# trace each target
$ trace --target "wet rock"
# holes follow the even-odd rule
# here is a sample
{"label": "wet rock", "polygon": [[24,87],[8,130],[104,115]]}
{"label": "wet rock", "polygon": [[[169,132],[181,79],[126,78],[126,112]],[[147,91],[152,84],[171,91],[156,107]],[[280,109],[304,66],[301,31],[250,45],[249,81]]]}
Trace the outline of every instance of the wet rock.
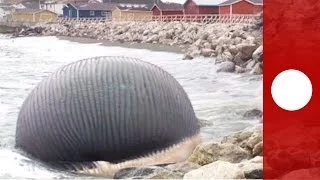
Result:
{"label": "wet rock", "polygon": [[200,165],[205,165],[211,163],[215,161],[222,160],[224,161],[236,163],[249,158],[250,154],[245,150],[237,145],[226,143],[221,144],[221,143],[206,142],[199,145],[196,148],[188,160],[190,162],[196,163]]}
{"label": "wet rock", "polygon": [[251,157],[254,157],[258,155],[262,154],[262,145],[263,144],[257,145],[261,142],[262,143],[262,134],[261,129],[247,129],[249,130],[245,130],[238,132],[234,133],[228,136],[224,137],[221,143],[229,143],[240,146],[241,148],[245,149],[249,153]]}
{"label": "wet rock", "polygon": [[258,45],[252,44],[247,44],[241,43],[243,44],[238,44],[237,47],[239,51],[239,55],[241,60],[246,61],[252,58],[252,55],[255,50],[256,50],[257,46]]}
{"label": "wet rock", "polygon": [[209,36],[209,34],[205,32],[204,33],[203,32],[201,36],[200,34],[200,39],[205,40],[207,40]]}
{"label": "wet rock", "polygon": [[213,50],[217,50],[216,49],[218,45],[218,41],[216,40],[212,40],[211,43],[211,47]]}
{"label": "wet rock", "polygon": [[243,38],[237,37],[233,39],[232,44],[234,45],[241,44],[242,43],[242,39]]}
{"label": "wet rock", "polygon": [[202,43],[202,39],[199,39],[193,44],[199,48],[200,47]]}
{"label": "wet rock", "polygon": [[262,134],[259,132],[254,132],[248,139],[247,144],[246,142],[246,146],[252,149],[260,142],[262,142]]}
{"label": "wet rock", "polygon": [[253,147],[252,154],[252,156],[262,156],[263,154],[263,145],[262,141],[258,143]]}
{"label": "wet rock", "polygon": [[233,39],[237,37],[240,37],[241,35],[239,31],[237,31],[233,32],[233,34],[231,35],[231,39],[232,37]]}
{"label": "wet rock", "polygon": [[184,54],[183,60],[191,60],[195,58],[189,53],[185,53],[187,54]]}
{"label": "wet rock", "polygon": [[220,36],[222,37],[218,38],[218,44],[221,45],[226,45],[231,44],[232,40],[231,39],[224,36]]}
{"label": "wet rock", "polygon": [[195,58],[196,57],[200,56],[201,52],[200,50],[195,50],[191,52],[190,55],[190,56]]}
{"label": "wet rock", "polygon": [[242,170],[246,179],[262,179],[263,177],[263,158],[262,156],[258,156],[254,158],[247,161],[242,162],[238,165]]}
{"label": "wet rock", "polygon": [[243,68],[239,66],[236,66],[235,71],[235,73],[239,74],[244,73],[247,71]]}
{"label": "wet rock", "polygon": [[[249,44],[255,44],[255,37],[251,36],[247,36],[246,39],[246,40],[248,43]],[[256,46],[255,47],[256,49]]]}
{"label": "wet rock", "polygon": [[216,58],[222,61],[232,61],[233,59],[233,55],[228,51],[226,50],[221,53],[217,55],[219,56]]}
{"label": "wet rock", "polygon": [[246,70],[252,70],[257,62],[254,60],[249,60],[246,66]]}
{"label": "wet rock", "polygon": [[253,60],[257,61],[258,62],[262,62],[263,60],[263,46],[261,45],[253,52],[252,56]]}
{"label": "wet rock", "polygon": [[229,162],[221,161],[217,161],[210,164],[204,166],[200,168],[189,172],[184,175],[183,179],[243,179],[244,175],[240,168],[238,167],[234,164]]}
{"label": "wet rock", "polygon": [[210,49],[205,49],[207,48],[201,50],[201,55],[203,55],[205,57],[210,57],[214,52],[214,50]]}
{"label": "wet rock", "polygon": [[231,61],[227,61],[222,63],[221,62],[219,69],[218,68],[217,72],[234,72],[235,70],[235,63]]}
{"label": "wet rock", "polygon": [[238,53],[238,50],[236,46],[234,45],[230,45],[229,48],[228,48],[230,53],[234,56]]}
{"label": "wet rock", "polygon": [[207,42],[206,41],[203,45],[205,50],[206,49],[211,49],[212,51],[212,47],[211,43]]}
{"label": "wet rock", "polygon": [[248,31],[249,29],[249,27],[247,26],[245,26],[241,29],[244,31]]}
{"label": "wet rock", "polygon": [[149,166],[151,167],[133,168],[129,168],[123,169],[116,173],[113,178],[116,179],[178,179],[184,176],[183,175],[183,174],[178,172],[174,172],[169,170],[162,167],[156,166]]}
{"label": "wet rock", "polygon": [[148,35],[150,31],[147,29],[141,34],[144,36]]}
{"label": "wet rock", "polygon": [[165,168],[175,172],[179,172],[183,174],[184,174],[191,171],[192,170],[200,168],[201,166],[195,163],[189,162],[180,162],[182,163],[173,164],[165,166]]}
{"label": "wet rock", "polygon": [[193,163],[187,162],[183,162],[181,163],[158,166],[143,167],[137,168],[129,168],[123,169],[116,173],[114,177],[114,179],[180,179],[184,176],[183,175],[190,171],[201,167],[202,166]]}
{"label": "wet rock", "polygon": [[233,61],[234,61],[236,65],[241,66],[243,66],[245,63],[245,61],[241,59],[242,54],[240,53],[242,52],[238,52],[234,57]]}
{"label": "wet rock", "polygon": [[245,118],[258,118],[262,117],[262,111],[258,109],[251,109],[253,110],[246,111],[243,116]]}
{"label": "wet rock", "polygon": [[194,41],[190,38],[186,38],[183,42],[183,44],[192,44],[193,42]]}
{"label": "wet rock", "polygon": [[146,40],[147,43],[151,43],[155,41],[158,41],[159,40],[159,36],[157,35],[153,35]]}
{"label": "wet rock", "polygon": [[232,163],[224,161],[216,161],[210,164],[203,166],[200,168],[189,172],[184,175],[184,179],[246,179],[244,178],[251,179],[255,178],[258,179],[262,179],[262,157],[260,156],[250,160],[246,160],[240,163]]}
{"label": "wet rock", "polygon": [[262,64],[261,63],[257,63],[254,67],[250,73],[253,74],[259,75],[263,73]]}

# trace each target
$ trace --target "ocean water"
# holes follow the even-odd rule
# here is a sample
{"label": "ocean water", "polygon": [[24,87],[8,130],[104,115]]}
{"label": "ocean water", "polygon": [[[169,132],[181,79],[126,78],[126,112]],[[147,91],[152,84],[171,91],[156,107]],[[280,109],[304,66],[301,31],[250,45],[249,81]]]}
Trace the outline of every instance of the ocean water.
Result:
{"label": "ocean water", "polygon": [[47,168],[42,164],[26,157],[20,152],[14,149],[15,127],[20,107],[28,94],[41,80],[57,69],[62,66],[81,59],[97,56],[124,56],[138,58],[150,62],[159,66],[173,75],[184,88],[191,100],[193,106],[198,117],[205,120],[210,121],[211,125],[200,129],[204,139],[217,141],[226,135],[259,124],[260,119],[243,119],[243,113],[254,108],[262,109],[262,80],[261,76],[244,74],[216,73],[217,67],[212,59],[198,58],[192,61],[182,61],[183,54],[164,52],[158,52],[141,49],[133,49],[110,46],[103,46],[99,43],[93,44],[87,44],[60,40],[55,37],[27,37],[14,39],[0,35],[0,150],[0,179],[9,178],[33,178],[37,179],[60,178],[73,178],[74,176]]}

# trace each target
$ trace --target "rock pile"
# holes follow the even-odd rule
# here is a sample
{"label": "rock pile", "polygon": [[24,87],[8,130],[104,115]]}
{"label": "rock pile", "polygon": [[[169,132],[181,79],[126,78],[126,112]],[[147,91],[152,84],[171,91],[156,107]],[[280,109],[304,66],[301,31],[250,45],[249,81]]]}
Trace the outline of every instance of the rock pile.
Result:
{"label": "rock pile", "polygon": [[263,65],[262,38],[261,28],[257,28],[257,25],[221,24],[209,24],[185,22],[117,22],[95,23],[82,23],[66,22],[62,24],[46,24],[38,25],[24,29],[19,34],[19,36],[41,35],[50,36],[59,36],[78,37],[91,38],[101,40],[107,40],[113,42],[150,43],[181,47],[185,51],[184,60],[190,60],[199,56],[216,58],[216,62],[226,62],[226,64],[222,64],[218,72],[231,72],[242,73],[248,71],[254,74],[261,74]]}
{"label": "rock pile", "polygon": [[225,137],[220,143],[212,142],[206,142],[199,145],[198,146],[190,157],[186,162],[168,165],[137,168],[124,169],[118,172],[115,176],[115,178],[128,179],[138,179],[136,178],[149,179],[205,179],[262,179],[262,137],[260,128],[251,128]]}

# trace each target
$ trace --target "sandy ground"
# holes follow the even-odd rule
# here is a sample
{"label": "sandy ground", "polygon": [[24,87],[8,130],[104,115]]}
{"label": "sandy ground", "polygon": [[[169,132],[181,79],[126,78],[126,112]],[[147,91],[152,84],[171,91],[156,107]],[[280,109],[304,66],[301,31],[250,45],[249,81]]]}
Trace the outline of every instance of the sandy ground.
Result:
{"label": "sandy ground", "polygon": [[120,43],[122,42],[113,42],[106,40],[99,40],[87,38],[73,37],[65,37],[59,36],[58,38],[62,40],[66,40],[75,42],[91,44],[89,43],[102,43],[103,46],[118,46],[127,48],[140,49],[146,49],[154,51],[161,51],[177,53],[183,53],[183,48],[176,46],[172,46],[157,44],[146,43],[128,42]]}

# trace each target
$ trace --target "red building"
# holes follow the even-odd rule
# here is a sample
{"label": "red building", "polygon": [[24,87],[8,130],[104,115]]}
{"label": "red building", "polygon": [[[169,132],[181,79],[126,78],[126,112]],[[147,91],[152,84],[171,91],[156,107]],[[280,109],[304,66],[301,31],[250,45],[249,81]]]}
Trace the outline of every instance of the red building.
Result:
{"label": "red building", "polygon": [[219,13],[220,14],[255,14],[259,13],[263,11],[263,0],[227,0],[227,1],[220,4]]}
{"label": "red building", "polygon": [[183,15],[184,13],[183,5],[182,4],[172,3],[164,3],[160,1],[157,1],[159,2],[155,3],[151,10],[153,11],[153,15],[155,16],[164,15]]}
{"label": "red building", "polygon": [[225,1],[226,0],[187,0],[184,4],[185,14],[219,14],[219,4]]}

